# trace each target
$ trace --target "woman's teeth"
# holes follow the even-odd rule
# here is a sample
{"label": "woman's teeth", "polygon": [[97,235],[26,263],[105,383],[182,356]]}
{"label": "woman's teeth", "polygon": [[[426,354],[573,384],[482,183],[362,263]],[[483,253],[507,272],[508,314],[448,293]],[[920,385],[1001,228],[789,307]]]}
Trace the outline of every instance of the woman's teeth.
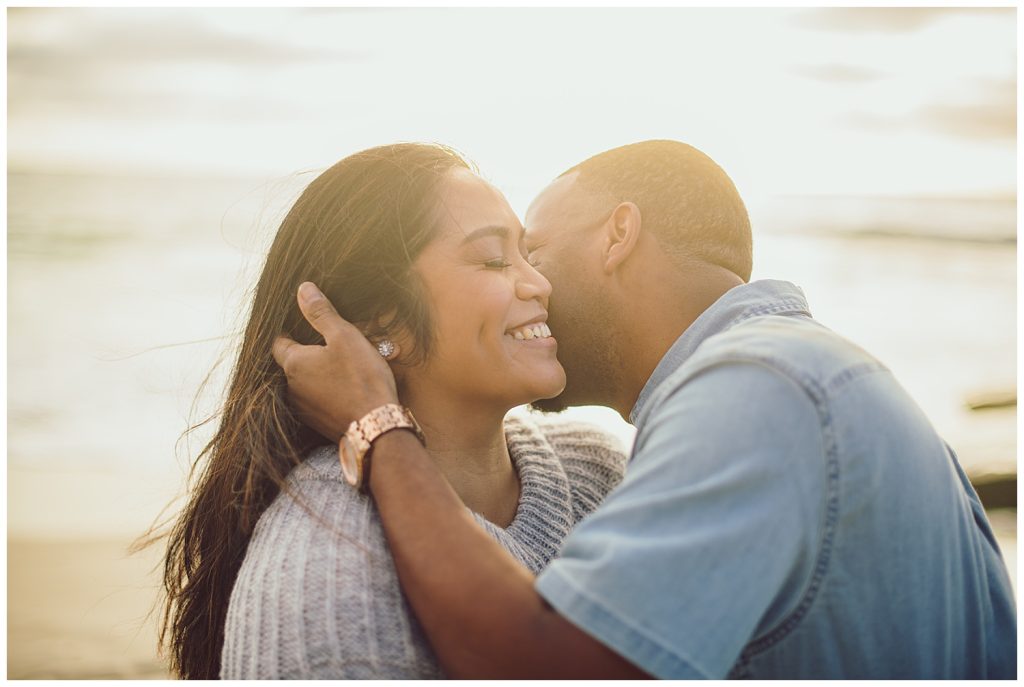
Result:
{"label": "woman's teeth", "polygon": [[528,340],[551,337],[551,331],[545,323],[540,323],[533,325],[519,328],[508,333],[506,335],[510,336],[516,340]]}

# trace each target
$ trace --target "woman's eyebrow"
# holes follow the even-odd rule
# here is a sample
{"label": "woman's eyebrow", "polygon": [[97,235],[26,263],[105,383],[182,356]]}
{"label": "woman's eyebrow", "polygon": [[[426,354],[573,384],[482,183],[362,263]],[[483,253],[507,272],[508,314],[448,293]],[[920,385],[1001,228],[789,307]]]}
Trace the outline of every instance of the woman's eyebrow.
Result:
{"label": "woman's eyebrow", "polygon": [[517,231],[511,230],[508,227],[499,225],[489,225],[474,230],[465,235],[459,245],[463,245],[482,238],[490,236],[496,236],[506,240],[511,233],[522,233],[521,229]]}

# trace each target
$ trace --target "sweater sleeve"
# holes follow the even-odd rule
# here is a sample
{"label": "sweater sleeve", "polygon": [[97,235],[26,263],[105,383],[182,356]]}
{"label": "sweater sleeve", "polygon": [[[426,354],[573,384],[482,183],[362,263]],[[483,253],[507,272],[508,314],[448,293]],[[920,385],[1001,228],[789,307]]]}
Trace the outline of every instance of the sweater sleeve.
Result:
{"label": "sweater sleeve", "polygon": [[223,679],[406,679],[442,677],[432,652],[402,593],[377,512],[370,499],[343,484],[335,452],[324,450],[297,468],[289,479],[291,494],[282,492],[260,519],[233,588],[226,622],[221,673]]}
{"label": "sweater sleeve", "polygon": [[607,431],[589,423],[575,421],[571,422],[549,422],[542,425],[544,433],[563,466],[572,492],[574,518],[577,523],[598,507],[611,490],[621,482],[624,475],[628,454],[618,437]]}

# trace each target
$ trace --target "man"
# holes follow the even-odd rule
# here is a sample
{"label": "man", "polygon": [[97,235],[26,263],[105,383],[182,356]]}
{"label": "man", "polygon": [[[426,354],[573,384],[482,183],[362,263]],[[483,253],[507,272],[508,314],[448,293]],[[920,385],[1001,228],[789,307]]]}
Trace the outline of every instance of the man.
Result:
{"label": "man", "polygon": [[[674,141],[647,141],[601,153],[560,175],[531,205],[526,218],[528,248],[553,287],[549,320],[568,379],[564,394],[545,407],[595,403],[609,405],[637,426],[637,438],[624,482],[568,539],[560,556],[536,580],[475,525],[411,432],[389,431],[374,438],[368,483],[383,520],[404,589],[447,673],[452,677],[871,678],[1014,678],[1016,670],[1016,616],[1009,579],[979,501],[952,453],[884,365],[814,321],[800,289],[781,281],[748,282],[751,268],[750,227],[743,204],[727,175],[700,151]],[[326,347],[305,347],[281,338],[274,348],[298,409],[334,436],[381,405],[398,402],[390,373],[370,344],[308,283],[298,295],[305,316],[325,337]]]}

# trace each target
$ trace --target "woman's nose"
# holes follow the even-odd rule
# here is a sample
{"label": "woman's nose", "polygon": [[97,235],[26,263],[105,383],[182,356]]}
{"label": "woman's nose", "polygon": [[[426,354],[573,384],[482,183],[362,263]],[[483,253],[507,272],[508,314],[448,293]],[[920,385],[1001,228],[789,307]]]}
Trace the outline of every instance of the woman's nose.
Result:
{"label": "woman's nose", "polygon": [[538,271],[527,262],[516,283],[516,294],[519,299],[524,300],[539,299],[547,308],[547,303],[551,293],[552,289],[550,282]]}

